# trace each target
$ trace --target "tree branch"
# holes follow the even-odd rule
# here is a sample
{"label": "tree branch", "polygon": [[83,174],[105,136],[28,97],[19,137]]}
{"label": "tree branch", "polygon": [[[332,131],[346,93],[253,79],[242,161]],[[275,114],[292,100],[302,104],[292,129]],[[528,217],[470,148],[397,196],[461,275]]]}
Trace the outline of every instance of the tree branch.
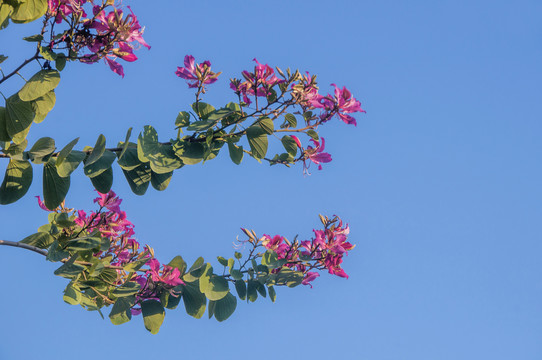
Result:
{"label": "tree branch", "polygon": [[4,240],[0,240],[0,245],[12,246],[13,247],[18,247],[35,252],[40,254],[44,256],[47,256],[48,252],[45,250],[26,244],[19,242],[8,241]]}
{"label": "tree branch", "polygon": [[14,70],[14,71],[7,75],[2,77],[0,80],[0,84],[2,83],[14,75],[18,73],[18,71],[31,62],[39,58],[39,51],[37,51],[35,55],[29,59],[25,60],[21,65]]}

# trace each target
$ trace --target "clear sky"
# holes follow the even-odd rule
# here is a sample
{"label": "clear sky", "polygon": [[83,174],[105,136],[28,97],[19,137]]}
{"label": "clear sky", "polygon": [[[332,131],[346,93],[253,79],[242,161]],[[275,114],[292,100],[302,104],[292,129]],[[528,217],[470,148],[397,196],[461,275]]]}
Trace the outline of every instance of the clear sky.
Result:
{"label": "clear sky", "polygon": [[[289,169],[264,165],[247,158],[239,167],[230,161],[226,150],[214,161],[177,170],[166,192],[149,191],[143,198],[133,195],[117,167],[113,189],[124,199],[123,208],[134,223],[139,241],[154,246],[157,258],[166,262],[179,253],[190,263],[202,254],[208,261],[233,254],[232,243],[245,226],[257,232],[307,238],[318,224],[318,213],[341,215],[351,226],[350,240],[357,245],[344,262],[349,280],[322,274],[312,288],[278,289],[277,302],[240,303],[235,314],[226,322],[190,318],[182,309],[169,311],[158,336],[147,333],[139,317],[121,327],[61,300],[66,281],[52,274],[57,266],[35,254],[14,248],[1,247],[0,360],[91,358],[106,356],[119,359],[172,358],[198,359],[277,358],[403,360],[511,359],[542,360],[542,186],[542,125],[539,107],[542,99],[542,3],[538,1],[463,0],[445,1],[182,1],[135,1],[128,2],[145,27],[145,38],[153,49],[137,51],[138,61],[125,65],[125,79],[113,74],[105,64],[69,64],[61,75],[56,107],[42,124],[32,126],[29,143],[45,135],[55,138],[59,147],[80,136],[80,145],[92,145],[101,132],[111,145],[124,139],[127,128],[133,126],[136,134],[147,124],[152,124],[164,140],[175,136],[173,125],[177,112],[188,108],[194,96],[174,73],[186,53],[194,55],[198,61],[211,60],[214,69],[224,71],[220,80],[211,87],[206,101],[220,106],[234,99],[226,80],[253,66],[252,58],[274,66],[298,68],[318,75],[322,91],[331,91],[330,83],[349,87],[368,114],[359,117],[356,129],[336,120],[320,128],[334,161],[305,178],[299,165]],[[33,196],[41,194],[41,173],[36,166],[36,179],[25,199],[0,209],[0,239],[21,240],[47,221],[47,213],[39,209]],[[32,54],[33,46],[19,41],[37,26],[11,26],[0,33],[0,52],[12,57],[1,66],[9,69]],[[92,211],[93,187],[80,168],[73,176],[67,205]],[[0,91],[10,95],[23,84],[13,77]]]}

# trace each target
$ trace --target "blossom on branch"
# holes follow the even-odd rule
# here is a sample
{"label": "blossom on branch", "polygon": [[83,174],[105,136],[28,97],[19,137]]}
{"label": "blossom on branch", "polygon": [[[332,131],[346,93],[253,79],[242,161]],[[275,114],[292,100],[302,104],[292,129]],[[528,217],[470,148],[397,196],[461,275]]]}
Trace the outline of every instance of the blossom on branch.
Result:
{"label": "blossom on branch", "polygon": [[196,65],[195,60],[192,55],[186,55],[184,59],[184,63],[185,67],[178,67],[175,73],[177,76],[187,80],[189,88],[196,88],[216,82],[221,72],[215,73],[211,71],[211,63],[207,60]]}

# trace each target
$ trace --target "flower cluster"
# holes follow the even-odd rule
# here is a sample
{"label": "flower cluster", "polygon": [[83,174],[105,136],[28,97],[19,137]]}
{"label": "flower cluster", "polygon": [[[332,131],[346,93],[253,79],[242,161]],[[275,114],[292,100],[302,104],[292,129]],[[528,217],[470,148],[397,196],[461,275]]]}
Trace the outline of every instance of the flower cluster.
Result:
{"label": "flower cluster", "polygon": [[248,96],[249,95],[259,97],[268,97],[273,87],[284,82],[284,80],[278,78],[275,74],[274,70],[268,65],[259,63],[256,58],[252,59],[258,64],[254,67],[254,72],[242,71],[245,82],[238,79],[231,79],[230,84],[230,88],[236,92],[239,96],[243,95],[243,101],[249,106],[252,102]]}
{"label": "flower cluster", "polygon": [[318,230],[313,230],[315,238],[308,240],[299,242],[295,241],[292,243],[285,238],[279,235],[272,236],[265,235],[258,240],[266,249],[274,251],[280,259],[286,260],[283,266],[272,270],[273,273],[278,273],[285,268],[294,268],[303,273],[304,277],[301,284],[310,285],[310,282],[319,277],[319,273],[312,271],[313,269],[322,270],[326,269],[331,274],[346,278],[349,277],[341,267],[344,256],[355,247],[351,243],[347,242],[347,237],[349,233],[349,229],[348,225],[344,226],[341,219],[337,217],[331,220],[326,217],[321,217],[322,221],[324,225],[324,229]]}
{"label": "flower cluster", "polygon": [[337,115],[341,120],[347,124],[351,124],[356,125],[356,119],[349,114],[357,112],[366,112],[361,107],[361,103],[353,97],[350,91],[344,87],[341,89],[334,84],[330,84],[335,87],[334,96],[329,94],[325,96],[319,95],[313,96],[309,102],[312,107],[319,108],[323,110],[320,116],[321,122],[326,122],[334,116]]}
{"label": "flower cluster", "polygon": [[[301,159],[302,157],[304,169],[303,170],[305,174],[309,174],[308,169],[310,165],[310,162],[317,164],[319,170],[322,170],[322,166],[321,163],[327,163],[332,161],[331,154],[324,152],[325,146],[325,140],[322,136],[321,141],[321,145],[319,140],[310,139],[314,146],[309,146],[304,150],[298,137],[292,135],[292,137],[302,152]],[[306,162],[311,161],[308,163]]]}
{"label": "flower cluster", "polygon": [[189,88],[202,88],[202,92],[205,93],[205,89],[204,86],[216,82],[221,72],[215,73],[211,71],[211,63],[207,60],[202,63],[196,64],[193,55],[186,55],[184,59],[184,63],[185,67],[177,67],[176,75],[188,81]]}
{"label": "flower cluster", "polygon": [[[139,23],[138,19],[128,5],[129,14],[111,1],[102,1],[100,6],[91,0],[48,0],[48,16],[52,18],[51,31],[51,39],[49,43],[50,50],[67,50],[70,59],[76,59],[85,63],[94,63],[103,58],[112,71],[124,77],[123,67],[116,59],[121,59],[130,63],[138,59],[133,52],[141,46],[150,47],[143,38],[144,30]],[[64,23],[69,27],[63,32],[58,34],[58,28],[53,25]],[[86,4],[91,7],[90,12],[91,16],[83,9]]]}
{"label": "flower cluster", "polygon": [[[112,191],[106,194],[99,193],[99,197],[94,200],[100,207],[98,211],[93,211],[88,214],[83,210],[77,210],[60,208],[54,211],[61,212],[71,210],[76,214],[74,221],[77,226],[76,239],[84,234],[98,234],[109,241],[109,248],[93,253],[94,257],[101,260],[110,258],[109,265],[116,270],[117,275],[113,285],[120,286],[130,281],[134,281],[140,285],[140,289],[136,295],[136,305],[144,301],[152,299],[158,300],[162,291],[167,291],[176,296],[174,287],[183,283],[179,269],[166,265],[161,265],[159,261],[155,259],[153,250],[147,244],[143,248],[135,238],[134,225],[128,220],[125,212],[120,209],[122,200]],[[147,268],[142,268],[134,275],[125,270],[126,266],[141,261]],[[139,314],[142,310],[136,306],[132,310],[133,315]],[[38,204],[43,209],[49,211],[43,203],[38,196]]]}

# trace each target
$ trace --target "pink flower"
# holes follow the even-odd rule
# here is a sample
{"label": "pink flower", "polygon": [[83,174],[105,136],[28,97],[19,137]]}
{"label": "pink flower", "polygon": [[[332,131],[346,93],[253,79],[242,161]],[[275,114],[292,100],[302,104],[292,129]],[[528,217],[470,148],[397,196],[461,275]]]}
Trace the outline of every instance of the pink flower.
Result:
{"label": "pink flower", "polygon": [[184,283],[180,278],[180,273],[179,269],[164,265],[162,270],[160,272],[160,263],[155,258],[148,260],[147,264],[150,268],[149,272],[151,276],[152,281],[156,283],[163,283],[172,286],[176,286]]}
{"label": "pink flower", "polygon": [[96,202],[102,207],[104,207],[116,213],[121,213],[120,207],[119,207],[122,202],[122,200],[116,196],[115,192],[111,191],[110,190],[107,194],[97,193],[101,196],[93,200],[96,204]]}
{"label": "pink flower", "polygon": [[312,284],[309,284],[318,277],[320,276],[320,274],[315,272],[307,272],[305,275],[304,279],[302,280],[302,284],[305,285],[310,285],[311,289],[312,288]]}
{"label": "pink flower", "polygon": [[44,203],[41,199],[40,196],[36,196],[36,197],[38,201],[38,206],[43,210],[48,211],[52,211],[50,210],[46,207]]}
{"label": "pink flower", "polygon": [[115,58],[111,56],[107,55],[105,57],[106,62],[109,66],[112,71],[122,77],[124,77],[123,66],[114,60]]}
{"label": "pink flower", "polygon": [[338,109],[338,115],[341,120],[347,124],[352,124],[356,125],[356,120],[352,116],[348,115],[349,113],[362,112],[367,112],[361,108],[361,103],[353,97],[350,91],[344,87],[340,89],[334,84],[331,85],[335,87],[334,97],[336,101]]}
{"label": "pink flower", "polygon": [[347,124],[352,124],[356,125],[356,119],[347,114],[358,112],[367,112],[361,108],[361,103],[353,97],[350,91],[344,87],[341,89],[334,84],[330,84],[335,87],[334,96],[329,95],[325,96],[319,95],[315,96],[309,101],[311,106],[325,110],[320,116],[322,122],[328,121],[332,116],[337,115],[341,120]]}
{"label": "pink flower", "polygon": [[291,138],[296,142],[297,146],[301,149],[302,147],[301,143],[298,137],[293,135],[290,135]]}
{"label": "pink flower", "polygon": [[239,79],[231,80],[230,87],[233,90],[238,94],[242,94],[244,102],[250,105],[251,102],[246,94],[255,96],[264,97],[268,96],[272,87],[285,81],[280,79],[275,74],[273,68],[266,64],[259,63],[255,57],[253,60],[257,64],[254,69],[253,73],[246,71],[247,70],[241,72],[246,81],[241,83]]}
{"label": "pink flower", "polygon": [[95,20],[89,27],[96,30],[101,35],[113,35],[116,41],[121,42],[136,42],[150,49],[150,47],[142,37],[144,30],[140,25],[135,15],[129,6],[130,14],[123,19],[123,11],[119,9],[115,9],[106,15],[104,11],[99,12],[100,7],[96,5],[93,9],[95,16]]}
{"label": "pink flower", "polygon": [[280,260],[285,257],[290,247],[287,243],[284,243],[284,239],[281,235],[276,235],[272,238],[268,235],[263,235],[262,245],[267,249],[272,250],[276,252]]}
{"label": "pink flower", "polygon": [[195,64],[195,58],[191,55],[186,55],[184,59],[184,63],[185,67],[177,67],[176,75],[186,80],[188,80],[189,88],[196,88],[202,85],[212,84],[212,83],[216,82],[218,77],[222,72],[217,73],[211,72],[211,63],[207,60],[199,64]]}
{"label": "pink flower", "polygon": [[[331,154],[323,152],[325,148],[325,141],[322,137],[322,141],[321,146],[319,141],[311,139],[315,147],[310,146],[305,150],[304,154],[305,158],[309,160],[318,165],[318,170],[322,170],[321,163],[327,163],[332,161]],[[308,169],[308,165],[307,167],[305,163],[305,168]]]}

